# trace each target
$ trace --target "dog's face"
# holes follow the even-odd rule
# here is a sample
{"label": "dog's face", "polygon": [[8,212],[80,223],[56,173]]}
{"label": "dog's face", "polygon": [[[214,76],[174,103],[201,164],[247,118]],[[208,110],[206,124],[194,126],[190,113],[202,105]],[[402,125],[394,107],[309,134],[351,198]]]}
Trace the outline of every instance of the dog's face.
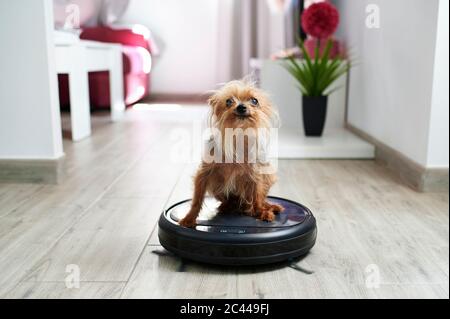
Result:
{"label": "dog's face", "polygon": [[270,101],[265,93],[251,84],[246,83],[242,81],[232,81],[225,85],[219,90],[209,99],[209,103],[212,108],[213,121],[215,126],[222,130],[229,128],[269,128],[275,112]]}

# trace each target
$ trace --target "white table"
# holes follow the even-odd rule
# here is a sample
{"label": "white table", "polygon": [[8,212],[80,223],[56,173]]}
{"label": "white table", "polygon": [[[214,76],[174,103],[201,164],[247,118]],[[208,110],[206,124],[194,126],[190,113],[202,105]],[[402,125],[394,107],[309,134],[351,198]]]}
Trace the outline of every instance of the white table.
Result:
{"label": "white table", "polygon": [[123,90],[123,78],[122,55],[121,45],[74,39],[64,39],[56,38],[55,43],[56,69],[58,74],[68,74],[69,78],[72,136],[73,141],[78,141],[91,135],[89,92],[88,72],[105,71],[109,71],[110,79],[111,113],[112,120],[116,121],[123,116],[125,109]]}

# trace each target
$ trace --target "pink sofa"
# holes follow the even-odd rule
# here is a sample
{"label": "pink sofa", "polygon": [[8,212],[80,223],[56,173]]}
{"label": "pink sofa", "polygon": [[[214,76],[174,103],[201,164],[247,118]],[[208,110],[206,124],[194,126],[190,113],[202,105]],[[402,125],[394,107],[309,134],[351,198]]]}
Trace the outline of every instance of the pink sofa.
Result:
{"label": "pink sofa", "polygon": [[[149,94],[150,86],[150,75],[152,59],[152,53],[156,48],[149,37],[149,32],[145,27],[140,26],[133,28],[113,28],[102,26],[83,29],[80,38],[86,40],[90,40],[109,43],[115,43],[122,44],[123,52],[124,92],[125,104],[128,106],[137,102]],[[94,72],[89,74],[90,103],[93,107],[100,108],[110,108],[109,72]],[[62,107],[70,106],[69,97],[68,75],[58,75],[59,83],[60,102]]]}

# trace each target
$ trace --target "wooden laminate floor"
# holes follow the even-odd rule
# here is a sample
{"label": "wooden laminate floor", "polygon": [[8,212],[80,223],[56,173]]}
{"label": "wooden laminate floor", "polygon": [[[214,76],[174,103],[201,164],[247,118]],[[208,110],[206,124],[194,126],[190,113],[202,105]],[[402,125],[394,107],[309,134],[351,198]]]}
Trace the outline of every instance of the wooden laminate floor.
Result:
{"label": "wooden laminate floor", "polygon": [[272,190],[272,194],[293,199],[309,206],[316,215],[319,231],[317,243],[309,255],[297,262],[306,272],[299,271],[286,264],[244,268],[214,267],[183,261],[173,256],[154,253],[162,251],[157,238],[157,219],[165,206],[191,196],[191,178],[197,164],[175,159],[183,156],[174,150],[174,144],[184,145],[186,154],[196,154],[182,130],[194,131],[192,123],[202,118],[206,112],[203,107],[186,106],[165,111],[129,110],[124,121],[112,124],[107,114],[93,114],[93,137],[78,143],[65,140],[67,178],[59,185],[0,184],[0,297],[5,298],[449,298],[449,197],[447,193],[419,194],[400,184],[383,168],[370,161],[346,161],[292,160],[279,162],[279,182]]}

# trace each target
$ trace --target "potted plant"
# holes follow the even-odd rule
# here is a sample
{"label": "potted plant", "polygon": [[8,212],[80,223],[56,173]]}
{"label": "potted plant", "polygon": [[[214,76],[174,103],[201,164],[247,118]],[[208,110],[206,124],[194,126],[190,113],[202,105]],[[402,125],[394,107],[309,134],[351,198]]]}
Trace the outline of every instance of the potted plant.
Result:
{"label": "potted plant", "polygon": [[[337,28],[339,17],[336,8],[327,2],[312,4],[302,15],[302,25],[305,30],[310,36],[309,41],[314,40],[316,44],[312,54],[303,41],[299,40],[299,45],[302,55],[302,59],[298,60],[291,56],[285,57],[283,65],[296,81],[303,96],[303,119],[305,134],[307,136],[321,136],[325,125],[327,111],[328,97],[334,90],[332,86],[334,82],[349,70],[351,66],[350,61],[339,54],[330,52],[335,49],[336,41],[330,38]],[[324,47],[322,41],[327,41]]]}

